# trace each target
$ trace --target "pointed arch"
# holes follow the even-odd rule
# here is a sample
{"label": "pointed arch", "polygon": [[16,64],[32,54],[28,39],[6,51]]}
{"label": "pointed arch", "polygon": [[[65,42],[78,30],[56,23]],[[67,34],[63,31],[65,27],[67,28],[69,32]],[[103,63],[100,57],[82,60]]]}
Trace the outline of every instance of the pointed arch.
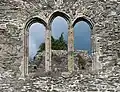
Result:
{"label": "pointed arch", "polygon": [[[29,49],[28,45],[29,41],[28,43],[29,39],[29,36],[28,38],[29,34],[29,30],[30,26],[34,23],[39,23],[44,25],[46,29],[47,27],[47,23],[45,21],[38,17],[32,17],[32,18],[28,20],[25,24],[24,35],[24,59],[22,65],[23,69],[22,67],[22,76],[24,76],[28,75],[28,62],[29,54],[28,53]],[[45,31],[46,31],[46,30],[45,29]]]}
{"label": "pointed arch", "polygon": [[76,18],[72,25],[74,27],[77,22],[84,21],[87,23],[88,23],[88,24],[92,30],[93,28],[93,23],[91,22],[92,21],[84,17],[79,17],[77,18]]}
{"label": "pointed arch", "polygon": [[28,29],[33,23],[37,22],[42,24],[46,27],[47,27],[47,23],[42,19],[38,17],[34,17],[30,19],[26,22],[25,29]]}
{"label": "pointed arch", "polygon": [[51,25],[52,21],[58,16],[63,17],[69,24],[70,22],[70,17],[66,14],[62,12],[58,11],[55,12],[50,16],[48,21],[48,25]]}
{"label": "pointed arch", "polygon": [[[92,47],[93,43],[93,37],[92,36],[93,32],[92,34],[93,30],[93,25],[92,21],[88,19],[85,17],[80,17],[76,18],[72,25],[73,29],[78,22],[83,22],[87,23],[87,24],[89,27],[91,31],[90,33],[90,37],[89,37],[91,41],[90,43],[92,44],[90,46],[91,50],[90,52],[92,53],[93,51],[93,45]],[[75,38],[75,36],[76,35],[74,33],[74,36]],[[74,38],[74,41],[76,39]],[[75,30],[74,31],[74,32],[75,33]]]}

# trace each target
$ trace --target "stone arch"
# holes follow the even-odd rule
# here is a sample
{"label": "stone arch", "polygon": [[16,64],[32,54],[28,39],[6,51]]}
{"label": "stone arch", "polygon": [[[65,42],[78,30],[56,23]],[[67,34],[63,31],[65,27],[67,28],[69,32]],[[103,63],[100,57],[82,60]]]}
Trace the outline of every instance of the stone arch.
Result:
{"label": "stone arch", "polygon": [[[95,47],[94,42],[93,32],[94,28],[93,22],[89,19],[83,16],[79,17],[77,17],[73,22],[72,26],[74,29],[74,27],[78,22],[83,21],[87,23],[91,30],[91,38],[90,36],[91,44],[91,50],[92,52],[91,53],[93,62],[92,60],[92,63],[94,63],[94,59],[93,61],[94,58],[96,56],[92,55],[94,54],[93,48]],[[96,66],[92,64],[92,67]],[[74,31],[74,30],[73,29],[73,31]],[[74,38],[74,40],[75,40],[75,39]]]}
{"label": "stone arch", "polygon": [[[42,24],[46,27],[44,28],[47,28],[47,23],[42,19],[38,17],[34,17],[30,18],[25,24],[24,35],[24,59],[22,65],[23,66],[22,69],[22,76],[24,76],[28,75],[28,56],[29,58],[28,50],[28,46],[29,42],[28,44],[29,38],[28,39],[29,33],[29,28],[32,24],[37,22],[38,23]],[[45,36],[46,36],[46,35],[45,34]]]}
{"label": "stone arch", "polygon": [[[93,25],[92,21],[87,18],[83,16],[84,17],[79,17],[75,19],[72,25],[73,29],[75,25],[76,24],[81,21],[82,21],[86,22],[89,26],[91,30],[91,35],[92,36]],[[91,37],[91,41],[92,41],[92,37]],[[91,47],[92,47],[92,46],[91,45]]]}
{"label": "stone arch", "polygon": [[48,25],[50,26],[53,20],[58,16],[59,16],[63,18],[68,22],[66,23],[70,23],[71,22],[70,18],[71,17],[66,14],[66,13],[58,11],[55,11],[55,12],[51,14],[48,21]]}
{"label": "stone arch", "polygon": [[38,17],[34,17],[30,19],[26,22],[25,29],[26,31],[28,28],[29,27],[34,23],[37,22],[42,24],[46,27],[47,27],[47,23],[42,19]]}
{"label": "stone arch", "polygon": [[72,26],[74,27],[77,22],[82,21],[86,21],[84,22],[88,23],[88,24],[92,30],[93,28],[93,24],[91,20],[86,18],[87,17],[80,17],[76,18],[73,22]]}
{"label": "stone arch", "polygon": [[[62,17],[63,18],[67,21],[68,25],[68,53],[71,51],[73,51],[73,45],[71,50],[71,37],[72,39],[71,34],[71,32],[72,28],[71,30],[72,26],[71,17],[65,13],[60,11],[55,11],[54,13],[50,15],[48,22],[49,29],[50,31],[49,31],[51,35],[51,26],[53,20],[58,16]],[[71,66],[71,61],[72,63],[74,62],[72,58],[71,60],[71,54],[69,54],[68,57],[68,69],[69,71],[73,71],[73,64]],[[50,40],[50,45],[51,43],[51,42]],[[51,40],[51,38],[49,39]],[[51,55],[50,56],[51,58]]]}

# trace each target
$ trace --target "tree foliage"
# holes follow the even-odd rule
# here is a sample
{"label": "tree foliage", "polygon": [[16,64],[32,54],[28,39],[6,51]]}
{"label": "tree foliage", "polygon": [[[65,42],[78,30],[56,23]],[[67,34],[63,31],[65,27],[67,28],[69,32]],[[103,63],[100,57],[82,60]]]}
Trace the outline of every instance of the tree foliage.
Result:
{"label": "tree foliage", "polygon": [[[63,34],[65,33],[61,33],[61,37],[60,35],[59,39],[55,39],[52,35],[51,37],[51,41],[52,49],[55,50],[67,50],[67,43],[64,39]],[[45,50],[45,43],[42,43],[39,48],[38,52],[41,52]]]}

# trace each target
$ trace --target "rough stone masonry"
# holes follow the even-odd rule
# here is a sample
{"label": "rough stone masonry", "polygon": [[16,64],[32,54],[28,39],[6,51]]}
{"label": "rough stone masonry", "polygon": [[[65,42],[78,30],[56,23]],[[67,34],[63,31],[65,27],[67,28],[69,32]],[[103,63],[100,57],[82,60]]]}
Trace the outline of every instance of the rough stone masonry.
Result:
{"label": "rough stone masonry", "polygon": [[[71,92],[120,92],[120,0],[0,0],[0,92]],[[28,70],[28,38],[29,34],[28,29],[32,23],[39,22],[43,24],[46,28],[46,39],[45,43],[47,44],[45,48],[46,50],[45,54],[46,72],[51,70],[51,28],[50,26],[53,20],[56,16],[60,16],[66,19],[69,27],[68,38],[68,52],[70,53],[68,56],[68,68],[70,72],[74,70],[74,58],[71,53],[74,52],[74,48],[73,44],[74,40],[73,37],[74,31],[73,26],[79,21],[83,21],[87,22],[90,26],[92,30],[91,36],[93,53],[92,52],[93,62],[93,66],[92,64],[93,71],[78,72],[74,74],[70,73],[63,74],[63,76],[58,78],[44,77],[29,77]],[[21,80],[21,78],[25,78],[27,80]]]}

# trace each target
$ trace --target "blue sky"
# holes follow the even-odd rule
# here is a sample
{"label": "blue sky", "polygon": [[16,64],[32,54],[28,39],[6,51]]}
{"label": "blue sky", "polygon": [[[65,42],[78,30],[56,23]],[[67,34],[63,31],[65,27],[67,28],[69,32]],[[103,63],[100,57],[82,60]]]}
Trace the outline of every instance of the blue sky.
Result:
{"label": "blue sky", "polygon": [[45,42],[45,28],[42,24],[38,23],[35,23],[31,25],[29,29],[29,55],[32,59],[36,54],[38,49],[41,43]]}
{"label": "blue sky", "polygon": [[86,22],[82,21],[80,22],[78,22],[74,27],[74,45],[75,49],[79,50],[77,49],[82,50],[88,50],[90,53],[91,49],[91,38],[90,40],[91,36],[91,30],[89,26]]}
{"label": "blue sky", "polygon": [[[75,49],[80,50],[86,50],[90,51],[91,47],[89,46],[91,46],[91,42],[90,37],[91,30],[89,26],[86,22],[80,21],[82,22],[78,22],[74,27],[74,36],[75,38],[74,43]],[[30,58],[33,58],[36,54],[39,47],[41,43],[45,42],[45,28],[42,24],[38,23],[35,23],[31,25],[29,29],[29,54]],[[67,42],[68,32],[68,27],[67,23],[64,18],[57,16],[59,17],[56,17],[53,21],[51,26],[52,28],[52,34],[54,38],[58,39],[63,31],[64,33],[64,37]]]}

